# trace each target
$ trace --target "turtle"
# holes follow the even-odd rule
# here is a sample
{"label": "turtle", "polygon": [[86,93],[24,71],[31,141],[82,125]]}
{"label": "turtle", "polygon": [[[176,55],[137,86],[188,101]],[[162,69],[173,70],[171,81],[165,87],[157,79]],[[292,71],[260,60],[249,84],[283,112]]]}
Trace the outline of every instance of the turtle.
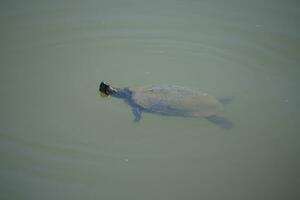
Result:
{"label": "turtle", "polygon": [[105,97],[110,96],[122,99],[132,108],[132,112],[134,116],[134,122],[138,122],[141,120],[143,112],[152,113],[168,116],[197,117],[202,117],[224,129],[230,129],[233,127],[233,123],[220,115],[223,105],[229,102],[231,98],[218,99],[204,92],[196,91],[181,86],[173,85],[156,85],[133,88],[126,87],[124,88],[115,88],[104,82],[101,82],[99,86],[100,95]]}

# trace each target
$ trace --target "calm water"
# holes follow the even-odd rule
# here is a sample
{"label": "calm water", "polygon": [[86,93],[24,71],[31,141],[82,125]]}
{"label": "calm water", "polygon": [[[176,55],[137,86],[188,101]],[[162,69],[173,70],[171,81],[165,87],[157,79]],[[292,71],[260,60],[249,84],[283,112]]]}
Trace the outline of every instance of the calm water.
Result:
{"label": "calm water", "polygon": [[[299,182],[300,163],[299,159],[300,77],[300,5],[299,1],[285,0],[247,1],[187,0],[183,1],[167,0],[143,1],[139,0],[73,1],[3,0],[0,4],[0,95],[0,200],[79,199],[172,200],[176,199],[231,200],[253,200],[300,199]],[[159,84],[174,84],[203,90],[217,97],[234,96],[234,101],[225,107],[223,114],[235,124],[232,130],[223,130],[205,120],[144,114],[142,121],[136,125],[129,107],[118,99],[100,97],[97,91],[100,81],[108,81],[114,86],[120,87]]]}

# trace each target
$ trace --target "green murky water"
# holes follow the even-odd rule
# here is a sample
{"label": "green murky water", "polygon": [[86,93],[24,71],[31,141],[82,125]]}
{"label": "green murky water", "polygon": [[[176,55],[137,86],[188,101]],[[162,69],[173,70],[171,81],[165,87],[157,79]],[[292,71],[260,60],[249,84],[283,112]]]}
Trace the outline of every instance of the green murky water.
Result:
{"label": "green murky water", "polygon": [[[299,199],[299,162],[300,72],[300,36],[300,2],[291,0],[243,1],[197,1],[193,0],[127,1],[116,0],[110,1],[33,1],[0,1],[0,95],[0,196],[2,200],[23,199],[161,199],[252,200]],[[174,84],[203,90],[215,96],[234,96],[234,101],[225,107],[224,115],[234,123],[234,129],[225,131],[205,120],[144,114],[141,122],[135,124],[129,107],[121,101],[113,98],[102,99],[97,92],[99,81],[109,81],[112,85],[120,87],[159,84]]]}

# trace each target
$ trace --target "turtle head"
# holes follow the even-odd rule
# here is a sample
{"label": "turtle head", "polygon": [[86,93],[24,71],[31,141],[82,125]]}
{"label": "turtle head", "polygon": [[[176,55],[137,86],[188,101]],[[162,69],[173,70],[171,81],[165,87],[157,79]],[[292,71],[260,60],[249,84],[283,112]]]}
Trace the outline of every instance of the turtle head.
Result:
{"label": "turtle head", "polygon": [[101,82],[99,87],[99,91],[101,96],[106,97],[118,91],[109,85],[103,82]]}

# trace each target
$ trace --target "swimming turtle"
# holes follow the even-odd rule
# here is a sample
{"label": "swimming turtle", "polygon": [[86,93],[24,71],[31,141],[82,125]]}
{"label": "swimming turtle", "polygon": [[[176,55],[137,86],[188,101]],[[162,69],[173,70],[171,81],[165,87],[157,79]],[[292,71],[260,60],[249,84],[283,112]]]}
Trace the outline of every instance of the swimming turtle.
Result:
{"label": "swimming turtle", "polygon": [[134,116],[134,121],[136,122],[140,121],[142,112],[154,113],[163,115],[172,116],[197,117],[202,117],[219,126],[226,129],[232,128],[233,124],[223,117],[219,115],[222,108],[222,103],[226,103],[229,99],[216,99],[215,97],[199,91],[195,91],[180,86],[172,85],[155,85],[147,87],[131,88],[115,88],[103,82],[101,82],[99,89],[101,96],[110,96],[123,99],[132,109]]}

